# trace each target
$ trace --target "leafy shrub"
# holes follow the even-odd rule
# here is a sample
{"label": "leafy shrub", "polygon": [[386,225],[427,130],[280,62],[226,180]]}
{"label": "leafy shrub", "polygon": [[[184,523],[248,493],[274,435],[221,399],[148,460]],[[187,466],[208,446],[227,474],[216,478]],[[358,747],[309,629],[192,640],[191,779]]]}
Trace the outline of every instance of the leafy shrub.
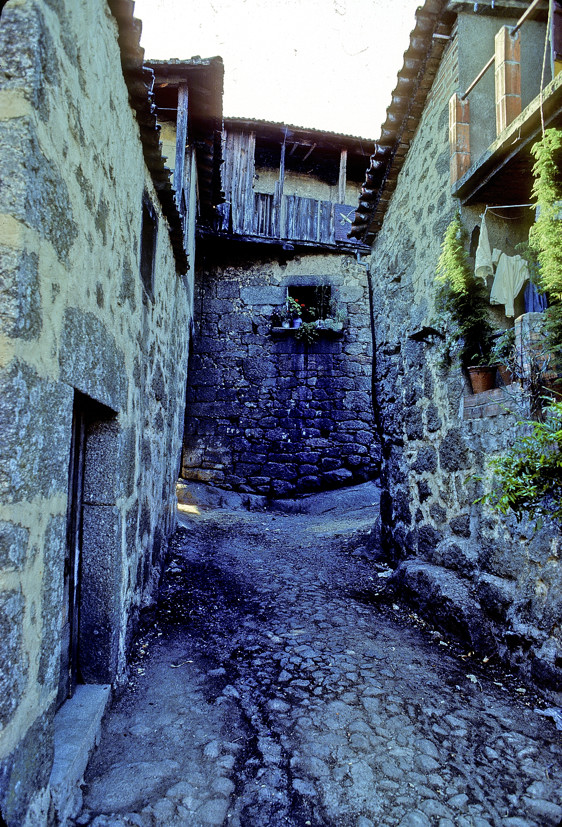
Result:
{"label": "leafy shrub", "polygon": [[518,437],[512,448],[501,456],[490,460],[489,465],[493,473],[492,489],[477,501],[485,503],[504,515],[511,509],[519,520],[530,512],[532,516],[549,517],[562,521],[562,401],[552,402],[544,408],[544,421],[526,421],[518,424],[525,427],[526,433]]}
{"label": "leafy shrub", "polygon": [[300,327],[296,329],[295,336],[297,340],[305,342],[309,344],[315,341],[319,335],[318,325],[314,322],[308,322],[302,323]]}

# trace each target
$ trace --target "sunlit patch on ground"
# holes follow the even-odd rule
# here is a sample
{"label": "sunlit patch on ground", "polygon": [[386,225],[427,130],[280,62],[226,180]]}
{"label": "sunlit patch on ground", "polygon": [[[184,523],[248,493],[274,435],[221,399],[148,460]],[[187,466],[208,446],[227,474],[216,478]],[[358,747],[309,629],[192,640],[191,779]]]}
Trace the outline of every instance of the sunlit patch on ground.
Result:
{"label": "sunlit patch on ground", "polygon": [[196,505],[190,504],[178,503],[178,511],[188,514],[196,515],[200,515],[201,511]]}

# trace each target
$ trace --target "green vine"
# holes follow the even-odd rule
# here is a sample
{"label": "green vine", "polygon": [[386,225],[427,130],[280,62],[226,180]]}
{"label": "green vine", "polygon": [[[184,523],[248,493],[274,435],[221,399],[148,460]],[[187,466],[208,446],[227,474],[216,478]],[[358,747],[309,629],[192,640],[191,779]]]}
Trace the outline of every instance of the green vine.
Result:
{"label": "green vine", "polygon": [[529,233],[529,244],[536,254],[540,265],[540,280],[542,289],[550,293],[558,300],[562,300],[562,223],[559,218],[561,206],[560,199],[559,173],[556,158],[562,148],[562,131],[555,129],[548,129],[544,134],[543,138],[534,145],[531,151],[536,160],[533,169],[534,181],[532,195],[539,209],[537,218]]}
{"label": "green vine", "polygon": [[318,338],[319,334],[318,328],[316,322],[315,321],[302,323],[300,327],[295,330],[295,338],[308,344],[312,343]]}
{"label": "green vine", "polygon": [[437,287],[436,308],[438,315],[437,325],[444,329],[445,337],[444,353],[445,361],[450,361],[457,355],[463,366],[490,363],[493,331],[489,318],[487,289],[481,279],[476,279],[469,265],[466,248],[467,234],[458,212],[445,232],[435,278]]}
{"label": "green vine", "polygon": [[548,349],[557,357],[562,357],[562,224],[561,215],[562,205],[559,167],[562,153],[562,130],[552,128],[545,131],[543,138],[533,146],[531,151],[536,160],[533,167],[534,183],[531,196],[537,201],[538,216],[529,233],[529,246],[537,259],[539,267],[539,286],[541,290],[548,293],[550,305],[546,312],[545,329]]}

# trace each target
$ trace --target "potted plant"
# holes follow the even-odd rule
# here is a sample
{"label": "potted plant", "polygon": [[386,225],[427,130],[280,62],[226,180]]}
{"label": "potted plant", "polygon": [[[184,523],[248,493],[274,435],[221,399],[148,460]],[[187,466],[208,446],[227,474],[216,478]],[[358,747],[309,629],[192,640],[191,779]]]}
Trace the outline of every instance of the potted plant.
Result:
{"label": "potted plant", "polygon": [[508,386],[514,381],[514,377],[517,373],[515,341],[515,328],[511,327],[494,335],[491,351],[492,360],[498,371],[502,382],[504,386]]}
{"label": "potted plant", "polygon": [[287,303],[287,312],[294,328],[299,328],[302,323],[302,314],[305,309],[305,305],[299,302],[292,297],[289,297]]}
{"label": "potted plant", "polygon": [[303,322],[299,327],[295,335],[295,338],[300,341],[310,344],[316,340],[319,336],[319,330],[316,321],[312,321],[310,322]]}
{"label": "potted plant", "polygon": [[289,328],[291,325],[291,321],[289,317],[287,308],[285,305],[281,305],[273,310],[270,319],[272,328],[276,328],[280,327]]}
{"label": "potted plant", "polygon": [[467,234],[458,212],[445,232],[435,279],[437,286],[436,306],[445,337],[445,358],[448,363],[457,356],[469,375],[474,394],[494,387],[495,369],[492,365],[491,351],[493,331],[489,318],[489,305],[486,287],[481,279],[476,279],[469,265],[466,248]]}

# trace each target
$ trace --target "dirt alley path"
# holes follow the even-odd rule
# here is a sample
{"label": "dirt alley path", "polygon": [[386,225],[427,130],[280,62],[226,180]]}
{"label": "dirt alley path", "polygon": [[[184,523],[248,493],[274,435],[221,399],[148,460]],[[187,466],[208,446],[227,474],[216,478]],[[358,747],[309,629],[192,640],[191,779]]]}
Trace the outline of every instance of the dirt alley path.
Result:
{"label": "dirt alley path", "polygon": [[129,685],[117,695],[104,721],[102,741],[87,770],[83,814],[74,823],[94,827],[200,827],[225,824],[234,827],[325,826],[336,827],[529,827],[562,824],[562,735],[522,689],[488,665],[453,653],[447,641],[425,629],[406,611],[371,600],[388,573],[368,560],[365,543],[376,512],[376,488],[366,485],[351,500],[342,495],[326,495],[307,516],[213,508],[183,515],[174,540],[158,606],[146,621],[136,646]]}

